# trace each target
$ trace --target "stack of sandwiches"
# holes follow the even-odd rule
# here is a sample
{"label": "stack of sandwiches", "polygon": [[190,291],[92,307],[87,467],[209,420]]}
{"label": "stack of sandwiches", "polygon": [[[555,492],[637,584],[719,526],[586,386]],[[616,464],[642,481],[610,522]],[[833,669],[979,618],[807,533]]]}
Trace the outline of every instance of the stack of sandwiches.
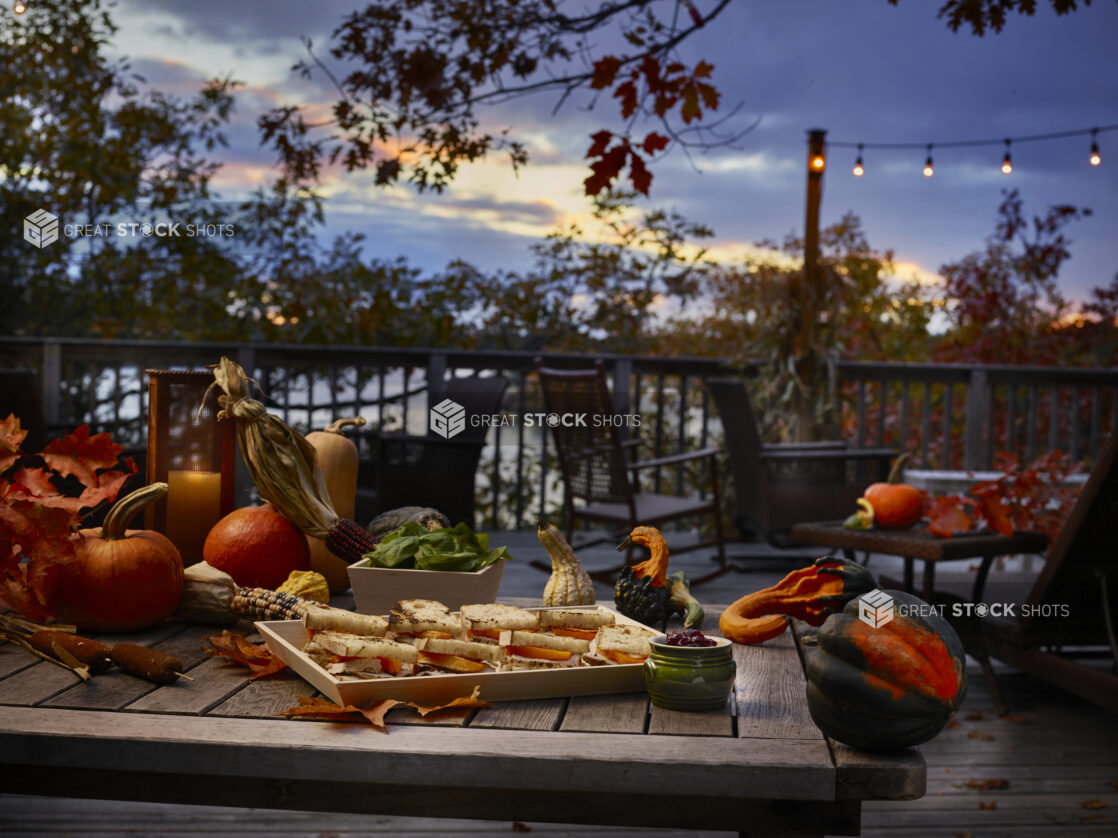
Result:
{"label": "stack of sandwiches", "polygon": [[388,616],[368,616],[326,607],[308,609],[304,622],[309,638],[304,650],[314,662],[339,679],[397,677],[410,675],[560,669],[572,667],[640,663],[652,652],[647,639],[654,633],[632,625],[616,625],[614,613],[600,608],[553,608],[529,610],[503,604],[464,605],[457,614],[435,600],[415,599],[399,601]]}

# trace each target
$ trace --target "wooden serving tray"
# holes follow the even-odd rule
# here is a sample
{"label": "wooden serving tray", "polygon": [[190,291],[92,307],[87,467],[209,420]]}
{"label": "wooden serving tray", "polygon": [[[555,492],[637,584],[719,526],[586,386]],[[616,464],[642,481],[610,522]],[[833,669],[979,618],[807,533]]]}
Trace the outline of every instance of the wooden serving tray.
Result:
{"label": "wooden serving tray", "polygon": [[[255,624],[271,652],[329,699],[341,705],[363,706],[388,698],[425,704],[445,703],[455,698],[470,696],[475,686],[480,687],[480,698],[487,701],[499,701],[643,691],[644,687],[643,664],[623,664],[573,667],[548,670],[436,674],[367,680],[340,680],[315,664],[301,651],[307,637],[302,621],[268,621]],[[639,626],[655,635],[660,633],[605,606],[583,606],[579,610],[603,609],[613,613],[617,624]]]}

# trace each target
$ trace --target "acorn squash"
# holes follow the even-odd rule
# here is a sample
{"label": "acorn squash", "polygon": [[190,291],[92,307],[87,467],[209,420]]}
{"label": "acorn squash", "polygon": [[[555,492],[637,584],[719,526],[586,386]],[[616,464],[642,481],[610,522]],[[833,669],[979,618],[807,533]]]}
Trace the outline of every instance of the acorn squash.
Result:
{"label": "acorn squash", "polygon": [[893,600],[892,618],[876,627],[859,617],[860,599],[849,602],[841,613],[830,616],[818,631],[818,648],[806,652],[807,703],[812,718],[824,734],[851,747],[878,753],[896,752],[931,739],[946,725],[966,696],[965,655],[961,641],[950,625],[917,597],[900,591],[885,591]]}

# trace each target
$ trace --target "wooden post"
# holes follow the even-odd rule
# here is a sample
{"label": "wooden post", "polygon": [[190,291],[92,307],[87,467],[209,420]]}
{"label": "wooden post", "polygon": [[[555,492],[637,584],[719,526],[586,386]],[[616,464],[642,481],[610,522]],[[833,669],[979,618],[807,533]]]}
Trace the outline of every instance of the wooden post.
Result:
{"label": "wooden post", "polygon": [[[818,266],[819,244],[819,217],[822,193],[823,176],[826,164],[825,149],[825,130],[816,128],[808,130],[807,182],[806,195],[803,280],[800,289],[799,350],[801,354],[799,368],[800,379],[810,388],[822,385],[821,371],[816,369],[816,359],[809,350],[813,343],[813,335],[818,323],[820,302],[823,297]],[[809,441],[814,435],[814,414],[810,393],[801,393],[797,410],[796,437],[797,441]]]}

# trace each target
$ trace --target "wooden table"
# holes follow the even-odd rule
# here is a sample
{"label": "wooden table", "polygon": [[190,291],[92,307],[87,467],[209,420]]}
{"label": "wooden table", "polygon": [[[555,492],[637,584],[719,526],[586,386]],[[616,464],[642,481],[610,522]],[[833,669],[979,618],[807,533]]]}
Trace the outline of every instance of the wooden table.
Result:
{"label": "wooden table", "polygon": [[815,545],[843,551],[850,557],[857,551],[899,556],[904,559],[903,590],[914,594],[914,560],[924,560],[923,583],[923,597],[928,600],[934,591],[935,567],[938,562],[977,558],[982,559],[976,578],[973,599],[979,602],[993,560],[999,556],[1043,552],[1047,546],[1047,537],[1040,532],[1019,531],[1010,536],[990,533],[960,535],[950,538],[940,538],[924,529],[874,530],[855,530],[844,527],[840,521],[797,524],[792,528],[792,539],[800,543]]}
{"label": "wooden table", "polygon": [[7,793],[320,811],[725,830],[751,835],[858,835],[862,799],[917,799],[925,791],[925,764],[915,748],[894,757],[874,757],[824,739],[806,710],[802,672],[788,634],[759,647],[735,647],[739,678],[727,708],[709,713],[670,712],[650,706],[645,693],[511,702],[430,721],[400,707],[388,712],[388,735],[367,725],[288,720],[278,714],[314,689],[292,673],[250,683],[243,668],[204,656],[200,637],[220,632],[211,627],[168,623],[126,639],[153,645],[179,657],[193,680],[159,687],[112,669],[83,684],[71,673],[11,645],[0,645],[0,766]]}

